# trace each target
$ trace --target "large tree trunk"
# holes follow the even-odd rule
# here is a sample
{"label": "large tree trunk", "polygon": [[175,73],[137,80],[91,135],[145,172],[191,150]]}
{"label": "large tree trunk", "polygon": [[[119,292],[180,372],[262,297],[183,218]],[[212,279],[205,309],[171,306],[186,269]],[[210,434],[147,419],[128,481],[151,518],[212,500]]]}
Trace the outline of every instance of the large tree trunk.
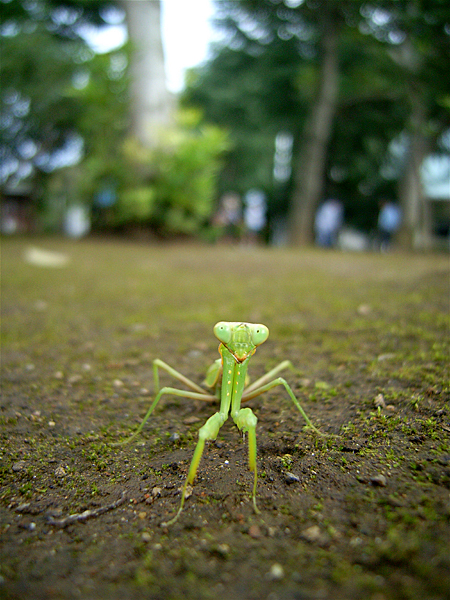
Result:
{"label": "large tree trunk", "polygon": [[427,249],[431,243],[431,222],[428,204],[424,194],[421,171],[423,162],[429,151],[429,141],[424,134],[427,122],[426,109],[419,95],[411,91],[411,97],[410,136],[406,167],[399,186],[399,198],[403,214],[403,221],[399,237],[400,244],[406,249]]}
{"label": "large tree trunk", "polygon": [[291,208],[289,220],[290,242],[294,245],[304,245],[313,242],[313,229],[315,212],[322,197],[324,185],[327,151],[337,107],[339,69],[337,48],[338,44],[338,25],[330,10],[324,16],[324,24],[322,36],[323,56],[318,94],[307,123],[295,177],[295,184],[291,201]]}
{"label": "large tree trunk", "polygon": [[161,9],[159,0],[124,0],[122,4],[126,12],[128,31],[132,46],[131,71],[131,120],[132,134],[146,147],[153,147],[157,142],[159,130],[170,123],[173,107],[173,100],[167,89],[166,84],[163,48],[161,34]]}

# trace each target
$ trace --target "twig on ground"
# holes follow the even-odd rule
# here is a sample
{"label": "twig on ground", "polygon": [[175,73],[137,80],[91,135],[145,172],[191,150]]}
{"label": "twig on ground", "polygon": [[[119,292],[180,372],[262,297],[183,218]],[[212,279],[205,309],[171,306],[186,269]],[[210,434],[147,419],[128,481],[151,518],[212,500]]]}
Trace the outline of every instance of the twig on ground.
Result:
{"label": "twig on ground", "polygon": [[87,510],[81,513],[77,513],[73,514],[61,519],[57,519],[50,517],[49,521],[50,525],[60,528],[64,528],[74,523],[80,522],[84,522],[88,519],[98,517],[104,513],[114,509],[118,507],[124,503],[126,499],[126,492],[124,491],[119,499],[112,503],[94,510]]}

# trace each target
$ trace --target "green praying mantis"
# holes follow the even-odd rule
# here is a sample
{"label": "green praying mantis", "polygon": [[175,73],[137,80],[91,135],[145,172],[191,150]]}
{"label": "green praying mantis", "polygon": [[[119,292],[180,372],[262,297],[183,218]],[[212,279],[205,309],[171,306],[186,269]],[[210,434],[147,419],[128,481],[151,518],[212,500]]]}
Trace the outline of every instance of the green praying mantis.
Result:
{"label": "green praying mantis", "polygon": [[[198,440],[186,479],[182,489],[180,506],[174,517],[162,526],[169,526],[177,521],[183,509],[189,485],[193,484],[205,446],[206,441],[215,440],[220,429],[230,415],[242,434],[248,433],[248,461],[249,469],[254,475],[252,495],[254,511],[260,513],[256,501],[257,478],[256,451],[256,430],[257,418],[249,407],[241,408],[241,404],[264,393],[279,385],[283,385],[289,396],[305,420],[308,428],[320,435],[324,435],[313,425],[285,379],[276,375],[288,368],[293,369],[292,364],[287,359],[251,384],[246,387],[248,364],[256,349],[269,338],[269,330],[265,325],[240,322],[232,322],[220,321],[214,327],[214,333],[220,342],[218,350],[221,356],[208,370],[204,384],[216,394],[207,391],[159,359],[154,360],[154,381],[157,394],[136,432],[122,443],[127,443],[133,440],[141,431],[163,395],[172,395],[210,402],[220,398],[220,409],[208,419],[198,432]],[[163,370],[187,386],[190,390],[182,390],[171,387],[159,388],[159,369]]]}

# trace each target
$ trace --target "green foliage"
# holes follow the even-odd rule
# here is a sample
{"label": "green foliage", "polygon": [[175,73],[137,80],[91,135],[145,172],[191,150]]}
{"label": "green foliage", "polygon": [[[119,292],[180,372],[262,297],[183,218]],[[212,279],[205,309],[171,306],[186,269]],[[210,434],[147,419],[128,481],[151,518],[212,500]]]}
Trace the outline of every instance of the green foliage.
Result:
{"label": "green foliage", "polygon": [[33,2],[18,0],[11,2],[2,0],[0,14],[2,54],[0,69],[1,86],[0,95],[2,118],[1,128],[2,138],[0,147],[4,168],[2,174],[3,183],[9,176],[22,177],[35,174],[42,176],[58,167],[58,150],[68,151],[81,141],[79,122],[83,117],[83,104],[73,91],[74,83],[82,72],[88,72],[94,55],[79,34],[80,26],[87,23],[105,23],[99,12],[107,3],[96,0],[89,2],[77,2],[50,0],[37,0]]}
{"label": "green foliage", "polygon": [[[327,149],[326,171],[319,173],[325,194],[335,194],[344,201],[347,222],[368,230],[376,224],[379,197],[396,195],[401,169],[387,177],[385,168],[389,155],[389,145],[402,131],[406,133],[411,112],[411,88],[418,90],[427,107],[430,148],[435,147],[440,134],[448,125],[448,94],[447,77],[449,45],[448,22],[450,11],[446,2],[366,2],[352,0],[326,2],[333,24],[339,32],[339,95],[332,136]],[[208,121],[227,127],[234,144],[221,177],[221,188],[245,192],[251,187],[263,187],[269,196],[271,213],[288,210],[289,184],[284,192],[275,186],[272,177],[275,135],[284,129],[294,134],[293,180],[300,161],[295,155],[307,139],[306,122],[316,103],[316,94],[320,75],[325,2],[276,2],[272,0],[216,1],[219,28],[225,33],[209,62],[191,73],[184,99],[187,104],[202,107]]]}
{"label": "green foliage", "polygon": [[122,178],[118,185],[118,201],[111,211],[110,223],[117,226],[140,225],[147,225],[160,234],[198,234],[207,223],[214,206],[217,175],[221,165],[220,157],[229,147],[228,137],[224,131],[214,126],[199,126],[199,115],[191,111],[180,114],[178,121],[172,128],[162,132],[158,146],[152,150],[141,147],[135,139],[127,139],[122,149]]}

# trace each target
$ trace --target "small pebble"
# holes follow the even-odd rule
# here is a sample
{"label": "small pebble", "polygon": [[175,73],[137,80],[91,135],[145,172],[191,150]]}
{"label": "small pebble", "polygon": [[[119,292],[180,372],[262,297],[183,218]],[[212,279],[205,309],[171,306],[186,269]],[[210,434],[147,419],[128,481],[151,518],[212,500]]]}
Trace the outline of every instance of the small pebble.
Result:
{"label": "small pebble", "polygon": [[13,472],[19,472],[26,468],[26,462],[24,461],[18,461],[12,465],[12,468]]}
{"label": "small pebble", "polygon": [[113,382],[113,386],[116,387],[123,387],[124,384],[122,380],[118,379],[115,379]]}
{"label": "small pebble", "polygon": [[288,472],[285,476],[285,482],[289,484],[296,483],[297,483],[300,481],[299,477],[292,473]]}
{"label": "small pebble", "polygon": [[144,519],[146,518],[147,514],[145,511],[140,511],[138,515],[139,519],[143,520]]}
{"label": "small pebble", "polygon": [[386,487],[387,483],[386,477],[384,475],[380,474],[370,478],[370,482],[375,486]]}
{"label": "small pebble", "polygon": [[66,472],[63,466],[58,466],[55,471],[54,473],[56,477],[64,477],[66,474]]}
{"label": "small pebble", "polygon": [[370,314],[372,310],[371,306],[367,304],[362,304],[358,306],[357,310],[358,314],[363,315],[361,316],[366,316]]}
{"label": "small pebble", "polygon": [[48,426],[51,427],[55,427],[56,424],[57,423],[52,420],[51,419],[48,423]]}
{"label": "small pebble", "polygon": [[170,435],[169,440],[171,442],[175,442],[179,440],[180,438],[180,434],[176,432],[175,432]]}
{"label": "small pebble", "polygon": [[306,540],[310,542],[316,542],[321,540],[322,539],[322,535],[319,526],[315,525],[313,525],[302,532],[302,537]]}
{"label": "small pebble", "polygon": [[64,377],[64,375],[62,371],[58,371],[54,373],[54,378],[60,380],[62,380]]}
{"label": "small pebble", "polygon": [[283,566],[278,563],[274,563],[271,567],[270,570],[267,575],[269,579],[274,580],[281,580],[284,576],[284,571]]}
{"label": "small pebble", "polygon": [[250,526],[248,532],[251,538],[252,537],[253,539],[257,539],[261,537],[261,531],[259,526],[255,524],[254,524]]}
{"label": "small pebble", "polygon": [[148,543],[151,541],[151,535],[147,532],[143,532],[141,538],[143,542]]}
{"label": "small pebble", "polygon": [[201,420],[197,417],[195,416],[191,416],[184,419],[183,418],[183,423],[186,424],[193,424],[198,422]]}
{"label": "small pebble", "polygon": [[379,361],[383,361],[390,360],[396,357],[394,353],[385,353],[387,354],[382,354],[377,357],[378,362]]}

